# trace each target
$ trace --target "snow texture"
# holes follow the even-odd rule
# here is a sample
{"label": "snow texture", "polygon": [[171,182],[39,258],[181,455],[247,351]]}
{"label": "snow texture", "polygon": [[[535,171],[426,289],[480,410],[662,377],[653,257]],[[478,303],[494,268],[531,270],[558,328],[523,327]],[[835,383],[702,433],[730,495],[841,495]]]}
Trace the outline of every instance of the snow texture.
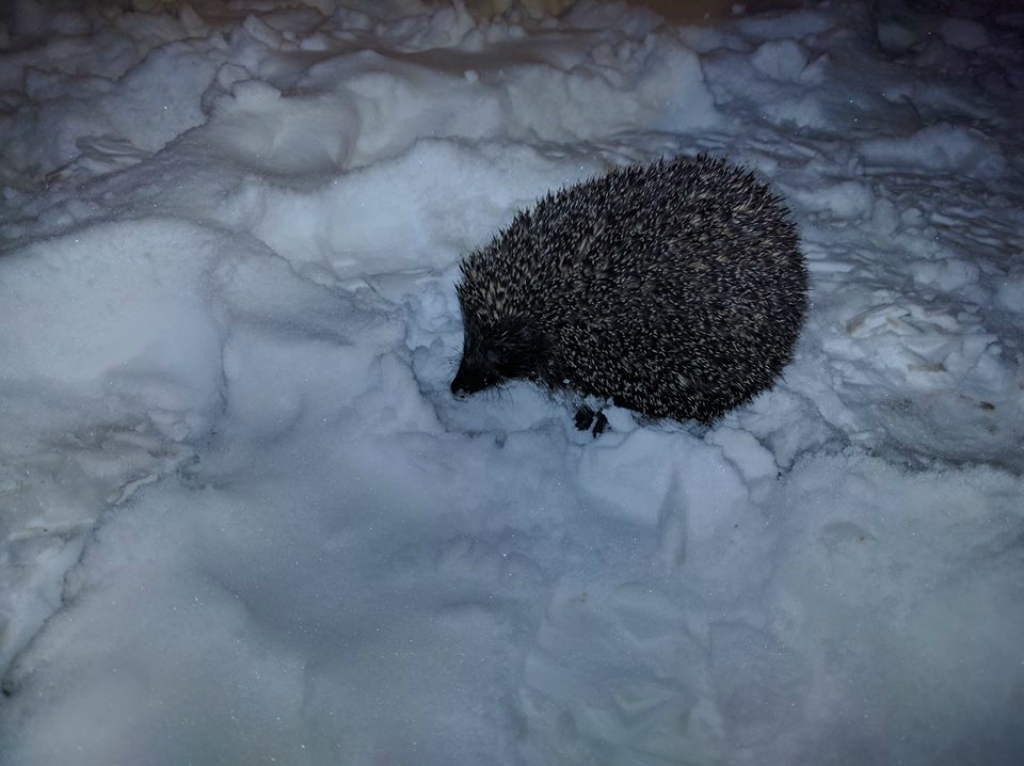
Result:
{"label": "snow texture", "polygon": [[[1024,752],[1024,14],[998,3],[737,3],[716,16],[663,18],[651,10],[615,3],[197,0],[76,3],[17,0],[0,14],[0,724],[0,765],[323,764],[474,765],[1019,764]],[[812,279],[812,309],[794,361],[777,387],[709,428],[638,421],[614,407],[599,439],[576,431],[568,404],[525,383],[457,402],[447,390],[461,346],[456,264],[541,195],[619,164],[704,151],[750,166],[786,199],[800,228]]]}

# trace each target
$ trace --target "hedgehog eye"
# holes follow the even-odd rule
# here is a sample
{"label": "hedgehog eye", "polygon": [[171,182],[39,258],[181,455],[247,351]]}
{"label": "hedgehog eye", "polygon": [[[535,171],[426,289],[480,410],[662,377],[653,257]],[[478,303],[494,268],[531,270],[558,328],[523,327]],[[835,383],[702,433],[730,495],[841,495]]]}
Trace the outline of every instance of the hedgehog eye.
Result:
{"label": "hedgehog eye", "polygon": [[502,379],[529,378],[533,371],[527,358],[523,357],[513,356],[499,360],[494,368],[497,373],[497,378]]}
{"label": "hedgehog eye", "polygon": [[482,355],[482,363],[479,368],[482,381],[486,387],[497,385],[506,379],[516,377],[517,365],[511,362],[509,354],[505,350],[492,348],[488,348]]}

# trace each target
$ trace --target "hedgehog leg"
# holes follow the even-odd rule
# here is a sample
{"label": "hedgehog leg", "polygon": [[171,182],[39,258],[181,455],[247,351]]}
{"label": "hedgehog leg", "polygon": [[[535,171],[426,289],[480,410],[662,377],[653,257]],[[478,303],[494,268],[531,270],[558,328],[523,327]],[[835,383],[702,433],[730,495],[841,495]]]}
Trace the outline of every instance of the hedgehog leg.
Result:
{"label": "hedgehog leg", "polygon": [[574,416],[574,422],[576,429],[581,431],[588,430],[593,426],[597,414],[593,408],[588,405],[584,404],[578,407]]}
{"label": "hedgehog leg", "polygon": [[609,424],[607,417],[603,411],[597,410],[588,405],[584,404],[577,408],[574,418],[574,422],[577,429],[581,431],[588,430],[592,431],[592,435],[595,439],[607,430]]}

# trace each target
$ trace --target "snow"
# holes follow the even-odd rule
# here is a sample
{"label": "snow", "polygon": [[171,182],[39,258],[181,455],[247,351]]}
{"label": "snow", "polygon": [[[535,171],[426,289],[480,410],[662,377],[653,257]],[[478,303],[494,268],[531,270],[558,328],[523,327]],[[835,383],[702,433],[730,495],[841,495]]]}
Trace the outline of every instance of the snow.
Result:
{"label": "snow", "polygon": [[[774,764],[1017,764],[1024,755],[1024,245],[1023,16],[990,2],[947,2],[945,16],[917,4],[749,2],[703,18],[668,17],[625,3],[272,2],[259,0],[71,4],[18,0],[0,19],[0,608],[0,764]],[[755,168],[791,205],[812,276],[811,311],[794,361],[776,388],[710,426],[643,422],[613,407],[603,436],[577,432],[567,403],[523,382],[457,402],[447,390],[461,347],[456,264],[544,193],[623,163],[706,151]]]}

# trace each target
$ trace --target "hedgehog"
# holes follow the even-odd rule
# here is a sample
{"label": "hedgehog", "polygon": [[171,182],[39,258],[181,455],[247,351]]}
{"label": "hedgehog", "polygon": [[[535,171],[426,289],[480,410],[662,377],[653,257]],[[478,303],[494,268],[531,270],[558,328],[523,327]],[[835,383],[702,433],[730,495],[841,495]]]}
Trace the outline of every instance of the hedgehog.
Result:
{"label": "hedgehog", "polygon": [[[750,172],[723,159],[702,155],[626,166],[547,195],[531,209],[518,212],[509,226],[461,262],[457,293],[464,325],[464,348],[450,391],[459,398],[516,379],[530,380],[553,392],[564,391],[630,409],[650,420],[696,421],[705,426],[771,387],[791,359],[807,308],[808,278],[796,228],[784,203]],[[577,413],[577,427],[586,428],[591,420],[584,405]]]}

